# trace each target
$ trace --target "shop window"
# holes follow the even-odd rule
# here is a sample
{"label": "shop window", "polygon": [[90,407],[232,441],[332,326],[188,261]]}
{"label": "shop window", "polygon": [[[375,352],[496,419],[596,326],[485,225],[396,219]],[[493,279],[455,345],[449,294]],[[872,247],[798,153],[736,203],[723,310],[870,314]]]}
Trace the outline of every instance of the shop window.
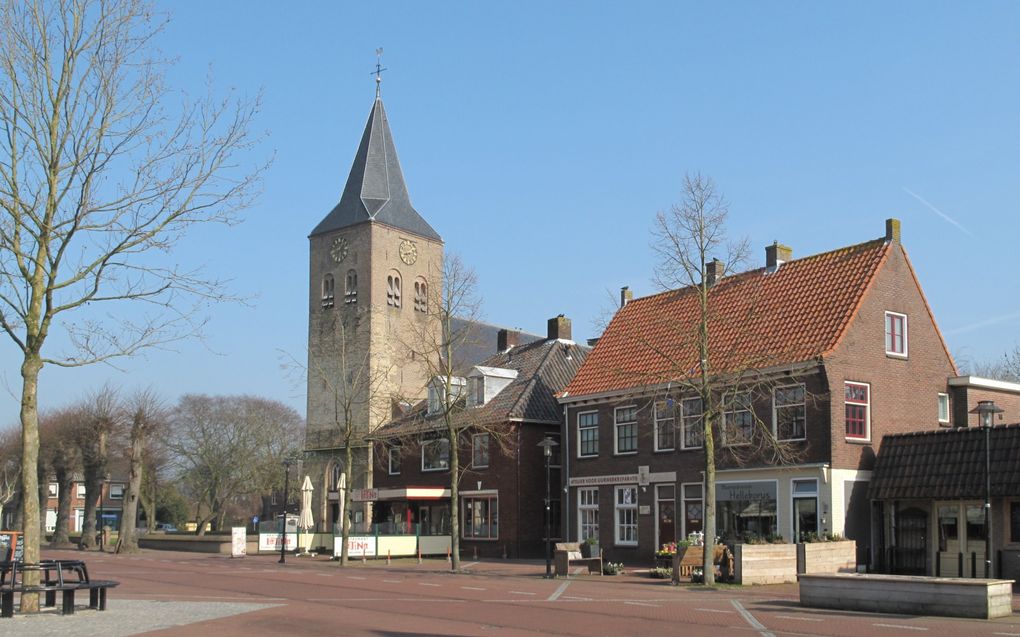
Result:
{"label": "shop window", "polygon": [[589,538],[599,539],[599,508],[598,495],[599,491],[598,487],[578,488],[578,519],[579,539],[583,541]]}
{"label": "shop window", "polygon": [[498,496],[491,496],[469,496],[463,498],[464,520],[462,534],[464,538],[498,540]]}
{"label": "shop window", "polygon": [[716,491],[717,509],[717,533],[726,541],[746,541],[760,538],[765,540],[778,534],[777,521],[777,486],[775,481],[748,481],[738,482],[718,483]]}
{"label": "shop window", "polygon": [[621,486],[615,488],[615,544],[636,546],[638,542],[638,511],[637,486]]}

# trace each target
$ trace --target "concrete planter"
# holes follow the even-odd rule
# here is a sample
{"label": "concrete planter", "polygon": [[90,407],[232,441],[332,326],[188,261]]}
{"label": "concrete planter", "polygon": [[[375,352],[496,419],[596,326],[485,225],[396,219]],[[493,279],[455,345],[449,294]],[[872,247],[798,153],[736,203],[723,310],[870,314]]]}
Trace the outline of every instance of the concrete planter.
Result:
{"label": "concrete planter", "polygon": [[875,612],[966,617],[988,619],[1012,615],[1012,580],[994,580],[841,573],[833,574],[800,575],[800,605],[810,607]]}
{"label": "concrete planter", "polygon": [[834,573],[853,573],[857,572],[856,553],[856,542],[852,540],[845,541],[804,543],[797,545],[797,574]]}
{"label": "concrete planter", "polygon": [[797,581],[797,545],[791,544],[736,544],[734,548],[734,581],[739,584],[771,584]]}

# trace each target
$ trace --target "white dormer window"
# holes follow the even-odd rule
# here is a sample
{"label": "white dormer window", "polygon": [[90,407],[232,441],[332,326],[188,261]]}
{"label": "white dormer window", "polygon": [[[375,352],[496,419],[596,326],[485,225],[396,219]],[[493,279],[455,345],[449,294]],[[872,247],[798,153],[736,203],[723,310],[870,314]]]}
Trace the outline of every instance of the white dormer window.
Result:
{"label": "white dormer window", "polygon": [[468,401],[468,407],[476,407],[485,405],[516,379],[518,374],[518,370],[480,366],[475,366],[468,375],[469,388]]}
{"label": "white dormer window", "polygon": [[[429,383],[428,390],[428,414],[435,414],[443,412],[446,407],[446,393],[447,377],[443,376],[437,376]],[[454,404],[464,393],[467,380],[460,377],[450,377],[449,381],[451,393],[450,405]]]}

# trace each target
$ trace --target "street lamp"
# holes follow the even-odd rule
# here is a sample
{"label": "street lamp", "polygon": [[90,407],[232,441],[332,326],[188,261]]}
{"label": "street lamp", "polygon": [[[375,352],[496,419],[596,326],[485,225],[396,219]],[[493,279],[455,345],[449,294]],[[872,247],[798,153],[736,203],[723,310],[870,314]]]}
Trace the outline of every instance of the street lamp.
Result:
{"label": "street lamp", "polygon": [[545,578],[549,579],[553,578],[552,567],[551,521],[551,478],[550,463],[554,447],[558,446],[557,442],[547,435],[538,445],[542,448],[545,461],[546,480],[545,507],[546,563],[546,571]]}
{"label": "street lamp", "polygon": [[985,463],[984,472],[985,484],[984,499],[985,553],[985,569],[984,576],[987,580],[991,575],[991,518],[990,514],[991,480],[990,451],[990,431],[994,423],[995,414],[1005,411],[996,406],[993,400],[983,400],[978,402],[977,407],[968,413],[978,414],[980,426],[984,431],[984,443]]}
{"label": "street lamp", "polygon": [[287,527],[287,507],[289,484],[289,470],[292,463],[291,458],[285,458],[282,463],[285,469],[285,484],[283,498],[283,514],[281,540],[280,559],[279,564],[286,564],[286,555],[285,551]]}

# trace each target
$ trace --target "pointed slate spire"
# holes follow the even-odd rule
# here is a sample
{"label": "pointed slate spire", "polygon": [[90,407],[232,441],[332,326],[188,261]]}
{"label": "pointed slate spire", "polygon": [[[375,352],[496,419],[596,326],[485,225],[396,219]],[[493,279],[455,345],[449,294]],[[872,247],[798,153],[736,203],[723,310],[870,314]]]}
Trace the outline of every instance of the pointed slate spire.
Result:
{"label": "pointed slate spire", "polygon": [[440,236],[417,212],[411,204],[381,98],[376,97],[369,118],[340,201],[326,217],[315,227],[310,236],[326,233],[367,221],[375,221],[413,233],[419,236],[440,241]]}

